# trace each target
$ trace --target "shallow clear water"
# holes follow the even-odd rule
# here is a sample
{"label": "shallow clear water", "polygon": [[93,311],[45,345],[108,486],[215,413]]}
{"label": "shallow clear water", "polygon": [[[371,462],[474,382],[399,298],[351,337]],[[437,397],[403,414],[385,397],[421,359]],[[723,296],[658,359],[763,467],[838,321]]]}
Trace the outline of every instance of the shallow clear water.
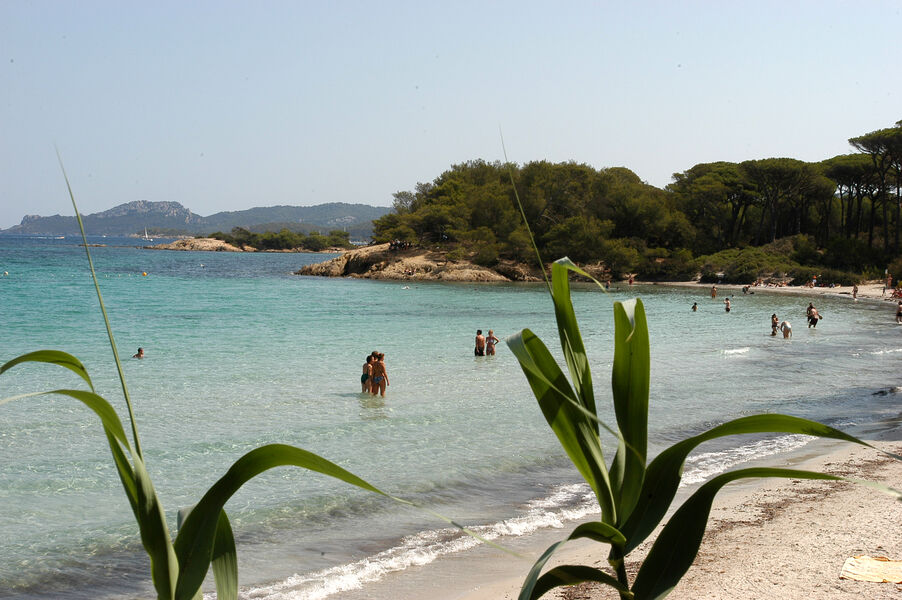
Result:
{"label": "shallow clear water", "polygon": [[[486,536],[520,535],[587,514],[586,492],[544,422],[515,359],[501,343],[497,357],[472,357],[474,330],[491,328],[502,338],[529,326],[559,355],[550,302],[542,285],[424,284],[299,277],[290,272],[325,255],[201,253],[141,250],[133,240],[97,239],[109,246],[91,249],[135,408],[148,465],[173,527],[177,508],[191,505],[242,453],[267,442],[289,443],[319,453],[382,488],[481,529]],[[895,325],[893,308],[830,297],[815,301],[824,318],[816,330],[804,327],[805,298],[762,294],[734,296],[731,314],[701,291],[647,286],[605,294],[590,286],[575,286],[573,298],[591,361],[599,406],[608,406],[613,324],[611,302],[639,295],[646,306],[652,343],[651,450],[730,418],[763,411],[786,412],[857,430],[898,417],[902,328]],[[97,419],[82,406],[60,396],[16,400],[0,408],[0,598],[151,598],[146,562]],[[307,472],[284,468],[251,481],[227,506],[238,538],[241,582],[246,598],[322,598],[446,554],[465,550],[471,543],[432,518]],[[66,350],[83,359],[99,392],[126,414],[83,250],[74,239],[0,238],[0,342],[0,362],[42,347]],[[695,481],[743,461],[795,447],[806,440],[777,435],[706,446],[687,466],[687,480]],[[46,366],[19,366],[0,377],[0,397],[84,384],[67,370]],[[385,399],[359,394],[359,373],[366,354],[375,349],[385,352],[391,386]],[[775,312],[795,325],[792,340],[770,337],[769,316]],[[143,361],[129,359],[139,345],[147,352]]]}

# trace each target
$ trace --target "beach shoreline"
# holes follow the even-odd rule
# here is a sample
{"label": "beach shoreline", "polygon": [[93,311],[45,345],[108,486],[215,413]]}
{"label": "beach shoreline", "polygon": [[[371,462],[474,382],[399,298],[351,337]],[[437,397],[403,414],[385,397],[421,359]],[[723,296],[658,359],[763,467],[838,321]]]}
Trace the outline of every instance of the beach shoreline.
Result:
{"label": "beach shoreline", "polygon": [[[730,484],[716,497],[702,545],[692,567],[670,595],[673,600],[755,598],[795,598],[812,597],[839,600],[865,597],[879,600],[899,597],[902,584],[861,582],[839,578],[845,558],[861,555],[882,556],[902,561],[901,503],[871,488],[846,482],[821,482],[784,479],[766,479]],[[805,448],[778,458],[770,457],[750,463],[822,471],[852,478],[879,482],[902,489],[902,464],[871,448],[844,443],[816,441]],[[441,600],[515,600],[530,565],[525,565],[520,576],[507,575],[441,596]],[[563,564],[581,564],[604,568],[607,547],[581,540],[564,546],[544,569]],[[612,589],[591,583],[554,590],[543,597],[555,600],[612,600],[619,597]],[[896,453],[902,451],[899,429],[892,429],[872,440],[873,446]],[[505,571],[492,561],[513,561],[497,552],[478,568],[487,573]],[[634,577],[640,559],[651,546],[645,542],[627,561],[628,572]],[[576,523],[555,531],[557,541],[564,538]],[[472,573],[467,575],[478,581],[479,576]],[[537,554],[545,547],[531,549]]]}

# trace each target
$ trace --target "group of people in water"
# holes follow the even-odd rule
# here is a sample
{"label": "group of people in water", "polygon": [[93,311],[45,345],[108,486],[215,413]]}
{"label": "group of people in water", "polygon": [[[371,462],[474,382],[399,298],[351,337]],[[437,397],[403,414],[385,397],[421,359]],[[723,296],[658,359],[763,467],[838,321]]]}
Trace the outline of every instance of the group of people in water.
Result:
{"label": "group of people in water", "polygon": [[385,354],[374,350],[371,354],[367,356],[363,365],[361,379],[361,393],[369,393],[374,396],[378,394],[384,397],[389,381],[384,360]]}
{"label": "group of people in water", "polygon": [[495,345],[500,341],[494,334],[492,329],[488,330],[488,335],[483,335],[482,330],[478,329],[476,333],[475,342],[475,356],[495,355]]}

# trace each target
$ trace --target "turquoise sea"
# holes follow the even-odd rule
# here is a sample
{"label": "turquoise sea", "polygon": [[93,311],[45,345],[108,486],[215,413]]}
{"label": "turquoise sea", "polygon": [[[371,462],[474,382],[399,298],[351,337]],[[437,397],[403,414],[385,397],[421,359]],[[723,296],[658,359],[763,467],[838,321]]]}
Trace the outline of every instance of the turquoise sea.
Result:
{"label": "turquoise sea", "polygon": [[[296,445],[324,456],[390,492],[426,505],[503,543],[590,515],[587,492],[548,429],[514,358],[502,342],[495,357],[474,358],[472,344],[477,327],[503,337],[529,326],[554,350],[558,345],[550,302],[541,284],[439,284],[308,278],[290,274],[302,265],[331,257],[319,254],[245,254],[148,251],[136,239],[92,238],[92,253],[134,404],[148,465],[173,528],[177,509],[191,505],[244,452],[271,441]],[[591,361],[599,406],[609,404],[614,301],[639,296],[647,309],[652,344],[651,451],[733,417],[770,410],[808,417],[860,434],[898,426],[902,333],[889,303],[854,303],[849,297],[814,300],[824,318],[816,329],[805,328],[806,297],[735,293],[731,313],[701,290],[641,286],[604,293],[591,286],[575,286],[573,298]],[[84,407],[63,397],[38,397],[0,404],[0,599],[152,598],[146,559],[97,419]],[[429,516],[307,472],[284,467],[250,482],[227,506],[237,536],[242,596],[261,600],[338,598],[397,572],[473,551],[474,542]],[[124,403],[80,240],[0,236],[0,363],[42,347],[62,349],[83,359],[99,391],[125,415]],[[705,446],[687,464],[689,484],[750,460],[798,449],[810,439],[796,436],[758,436]],[[46,366],[19,366],[0,377],[0,397],[84,384],[67,370]],[[359,394],[359,376],[364,357],[373,350],[384,351],[391,384],[385,399]],[[774,312],[795,325],[792,340],[770,337],[769,317]],[[148,358],[130,359],[140,345]]]}

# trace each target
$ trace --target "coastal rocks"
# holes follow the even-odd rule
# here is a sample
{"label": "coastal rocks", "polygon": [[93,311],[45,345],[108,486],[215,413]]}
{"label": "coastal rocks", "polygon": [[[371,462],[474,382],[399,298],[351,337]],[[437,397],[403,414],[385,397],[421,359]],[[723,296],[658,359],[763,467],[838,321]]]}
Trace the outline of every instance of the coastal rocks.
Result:
{"label": "coastal rocks", "polygon": [[231,252],[254,251],[254,249],[247,247],[243,249],[227,243],[221,240],[210,238],[189,238],[187,239],[182,239],[169,243],[150,246],[145,246],[146,249],[163,250],[198,251],[222,251]]}
{"label": "coastal rocks", "polygon": [[[335,277],[349,277],[392,280],[467,282],[502,282],[514,279],[494,270],[479,266],[466,261],[450,261],[442,253],[419,249],[390,251],[388,243],[356,249],[326,262],[305,266],[294,274]],[[523,274],[518,274],[516,280],[526,280],[520,278]]]}

